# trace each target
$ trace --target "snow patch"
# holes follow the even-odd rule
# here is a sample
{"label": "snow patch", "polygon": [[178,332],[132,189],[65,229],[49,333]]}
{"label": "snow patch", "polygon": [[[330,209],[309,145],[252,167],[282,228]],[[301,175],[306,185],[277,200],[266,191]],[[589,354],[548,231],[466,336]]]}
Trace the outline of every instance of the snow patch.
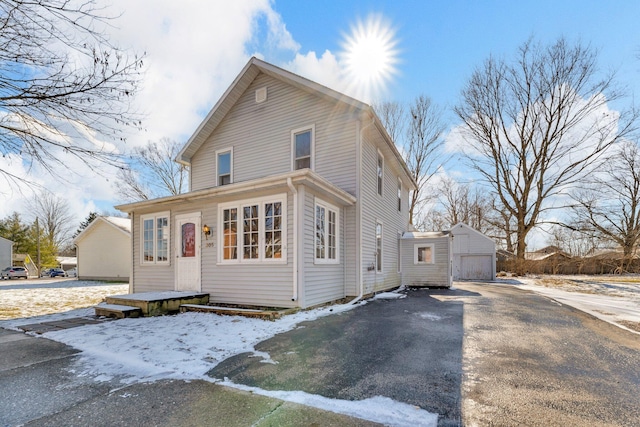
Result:
{"label": "snow patch", "polygon": [[274,391],[257,388],[234,383],[226,379],[215,383],[261,395],[317,408],[395,427],[437,427],[438,414],[431,413],[415,406],[393,400],[387,397],[377,396],[357,401],[351,401],[327,398],[322,396],[310,394],[302,391]]}

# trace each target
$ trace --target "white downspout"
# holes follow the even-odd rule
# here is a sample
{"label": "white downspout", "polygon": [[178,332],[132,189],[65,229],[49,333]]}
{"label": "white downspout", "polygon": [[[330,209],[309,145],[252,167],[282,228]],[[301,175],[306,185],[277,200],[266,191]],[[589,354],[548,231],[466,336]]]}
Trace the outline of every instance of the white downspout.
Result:
{"label": "white downspout", "polygon": [[362,228],[362,218],[363,214],[362,205],[362,156],[363,134],[365,129],[375,124],[375,119],[372,118],[371,122],[360,128],[360,120],[358,123],[358,128],[357,147],[358,151],[357,166],[357,189],[358,219],[359,230],[358,231],[358,259],[359,295],[348,303],[350,304],[354,304],[361,300],[364,294],[364,281],[362,269],[362,253],[363,249]]}
{"label": "white downspout", "polygon": [[287,184],[293,195],[293,265],[293,278],[292,301],[297,301],[298,297],[298,258],[297,254],[298,248],[298,194],[297,190],[293,184],[291,177],[287,177]]}

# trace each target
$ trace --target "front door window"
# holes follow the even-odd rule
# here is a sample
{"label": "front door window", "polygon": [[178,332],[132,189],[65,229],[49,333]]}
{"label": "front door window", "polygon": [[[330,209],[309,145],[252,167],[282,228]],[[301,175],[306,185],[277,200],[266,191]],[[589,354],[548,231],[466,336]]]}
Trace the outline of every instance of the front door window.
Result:
{"label": "front door window", "polygon": [[196,237],[195,233],[196,231],[194,223],[186,223],[182,225],[182,244],[181,257],[195,257],[196,251],[196,245],[195,241]]}

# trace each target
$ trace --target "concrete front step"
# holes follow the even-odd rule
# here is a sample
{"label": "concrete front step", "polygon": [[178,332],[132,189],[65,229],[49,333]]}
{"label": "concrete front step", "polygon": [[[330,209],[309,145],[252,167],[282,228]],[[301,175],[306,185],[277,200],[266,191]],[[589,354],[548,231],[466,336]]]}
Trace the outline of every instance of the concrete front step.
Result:
{"label": "concrete front step", "polygon": [[209,301],[209,293],[178,291],[168,291],[166,292],[159,292],[139,293],[110,296],[106,297],[106,303],[112,305],[127,306],[137,308],[140,310],[142,316],[156,316],[179,312],[181,304],[207,304]]}
{"label": "concrete front step", "polygon": [[247,317],[253,317],[268,320],[274,320],[279,319],[282,315],[287,314],[291,310],[275,311],[251,309],[205,305],[191,304],[182,304],[180,307],[180,312],[186,312],[190,311],[210,313],[225,315],[237,315]]}
{"label": "concrete front step", "polygon": [[124,305],[110,304],[100,304],[94,307],[96,316],[100,316],[118,318],[139,317],[143,314],[141,308]]}

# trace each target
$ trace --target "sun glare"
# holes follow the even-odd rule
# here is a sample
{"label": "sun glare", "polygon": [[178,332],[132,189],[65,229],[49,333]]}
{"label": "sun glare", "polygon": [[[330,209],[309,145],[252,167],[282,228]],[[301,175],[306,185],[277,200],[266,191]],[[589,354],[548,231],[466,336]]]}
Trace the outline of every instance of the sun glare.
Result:
{"label": "sun glare", "polygon": [[342,45],[341,62],[343,62],[346,81],[349,91],[364,101],[369,102],[376,96],[380,96],[385,90],[387,84],[398,71],[395,66],[398,62],[398,51],[396,47],[395,31],[381,15],[370,15],[365,22],[359,21],[351,28],[351,33],[346,35]]}

